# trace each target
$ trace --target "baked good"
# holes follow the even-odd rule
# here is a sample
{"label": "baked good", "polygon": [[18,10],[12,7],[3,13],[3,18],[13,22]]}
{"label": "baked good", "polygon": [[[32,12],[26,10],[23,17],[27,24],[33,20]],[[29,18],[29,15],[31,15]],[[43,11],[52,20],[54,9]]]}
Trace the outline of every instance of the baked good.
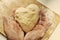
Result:
{"label": "baked good", "polygon": [[39,11],[40,11],[38,6],[34,4],[31,4],[26,7],[27,8],[22,7],[18,8],[15,13],[15,17],[14,15],[16,21],[18,21],[24,31],[27,32],[31,31],[36,24],[38,20],[39,16]]}

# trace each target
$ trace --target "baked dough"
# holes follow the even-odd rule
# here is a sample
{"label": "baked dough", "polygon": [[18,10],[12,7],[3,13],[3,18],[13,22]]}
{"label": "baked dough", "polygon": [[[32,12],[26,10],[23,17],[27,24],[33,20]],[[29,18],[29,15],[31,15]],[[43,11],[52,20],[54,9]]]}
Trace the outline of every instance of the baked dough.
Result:
{"label": "baked dough", "polygon": [[38,6],[34,4],[31,4],[26,7],[27,8],[22,7],[18,8],[15,13],[15,20],[18,21],[22,28],[25,32],[29,32],[31,29],[32,31],[32,29],[36,24],[38,20],[39,16],[39,12],[38,14],[39,10],[39,7]]}

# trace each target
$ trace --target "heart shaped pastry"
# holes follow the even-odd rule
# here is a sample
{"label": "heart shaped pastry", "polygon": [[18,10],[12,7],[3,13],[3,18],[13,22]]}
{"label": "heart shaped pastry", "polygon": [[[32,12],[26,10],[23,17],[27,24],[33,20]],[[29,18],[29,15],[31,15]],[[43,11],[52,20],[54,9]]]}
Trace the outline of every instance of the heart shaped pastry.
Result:
{"label": "heart shaped pastry", "polygon": [[18,21],[22,28],[25,32],[29,32],[31,29],[32,31],[32,29],[36,24],[38,20],[39,16],[39,12],[38,14],[39,10],[39,7],[38,6],[34,4],[30,4],[30,5],[24,8],[25,7],[21,7],[16,10],[15,15],[16,16],[14,16],[16,21]]}

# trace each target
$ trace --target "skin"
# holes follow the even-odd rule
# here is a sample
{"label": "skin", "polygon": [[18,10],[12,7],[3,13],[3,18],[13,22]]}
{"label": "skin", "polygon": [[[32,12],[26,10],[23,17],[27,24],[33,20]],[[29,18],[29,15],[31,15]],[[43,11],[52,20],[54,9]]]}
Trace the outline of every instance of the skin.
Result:
{"label": "skin", "polygon": [[[50,25],[52,25],[47,21],[46,18],[44,14],[45,12],[41,10],[39,13],[41,17],[40,17],[39,22],[35,25],[35,27],[33,28],[33,30],[27,33],[26,34],[24,38],[24,33],[22,29],[14,19],[11,19],[10,23],[11,22],[11,24],[8,23],[8,21],[6,17],[3,17],[3,25],[4,25],[4,29],[8,39],[7,40],[41,40],[39,38],[43,37],[46,31],[49,28]],[[12,18],[13,18],[13,15],[12,15]],[[13,13],[12,13],[13,14]]]}
{"label": "skin", "polygon": [[9,21],[12,23],[10,24],[9,24],[7,19],[4,17],[3,20],[4,25],[3,23],[4,27],[4,29],[8,39],[11,40],[23,40],[24,36],[24,34],[22,30],[18,24],[13,20]]}

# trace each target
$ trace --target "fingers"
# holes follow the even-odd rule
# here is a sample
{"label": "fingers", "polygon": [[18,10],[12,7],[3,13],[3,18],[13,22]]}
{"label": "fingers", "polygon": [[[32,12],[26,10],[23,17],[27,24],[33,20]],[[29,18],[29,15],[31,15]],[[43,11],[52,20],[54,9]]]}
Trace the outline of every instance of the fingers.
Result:
{"label": "fingers", "polygon": [[43,30],[45,33],[46,31],[50,26],[52,24],[48,23],[44,23],[43,21],[44,25],[38,24],[32,29],[35,30]]}
{"label": "fingers", "polygon": [[47,30],[51,24],[48,20],[47,22],[47,18],[45,14],[46,11],[45,10],[41,10],[39,13],[40,15],[40,19],[36,26],[34,26],[36,27],[32,29],[34,30],[38,29],[43,30]]}
{"label": "fingers", "polygon": [[4,16],[3,19],[3,21],[4,31],[9,29],[8,25],[9,27],[9,25],[7,20]]}
{"label": "fingers", "polygon": [[6,28],[8,25],[8,23],[6,18],[4,16],[3,19],[3,24]]}
{"label": "fingers", "polygon": [[40,25],[39,24],[43,26],[45,28],[43,29],[48,29],[51,24],[47,19],[46,14],[46,10],[41,10],[40,12],[41,16],[38,24],[36,25]]}
{"label": "fingers", "polygon": [[41,30],[34,30],[29,32],[28,32],[25,37],[24,40],[37,40],[43,36],[44,34],[45,33]]}
{"label": "fingers", "polygon": [[10,22],[7,18],[3,17],[4,30],[7,36],[7,38],[11,39],[12,40],[23,40],[24,36],[24,34],[21,28],[20,27],[14,20],[10,19]]}

